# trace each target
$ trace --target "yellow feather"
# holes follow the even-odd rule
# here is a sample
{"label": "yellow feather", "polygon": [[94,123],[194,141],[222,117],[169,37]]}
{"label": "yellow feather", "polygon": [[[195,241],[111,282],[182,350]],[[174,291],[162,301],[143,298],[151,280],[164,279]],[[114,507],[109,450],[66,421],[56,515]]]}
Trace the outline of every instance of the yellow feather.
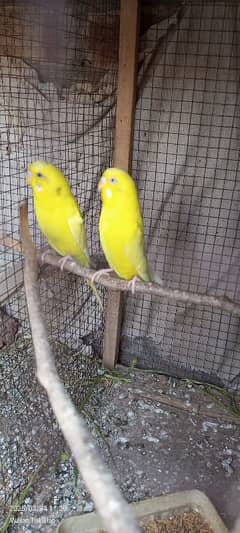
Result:
{"label": "yellow feather", "polygon": [[109,168],[104,173],[99,183],[99,190],[101,193],[102,203],[102,207],[99,224],[100,239],[103,250],[110,267],[122,278],[129,280],[136,276],[145,281],[151,281],[146,258],[144,246],[143,221],[136,187],[132,178],[125,171],[115,168]]}
{"label": "yellow feather", "polygon": [[[90,263],[84,222],[82,214],[65,177],[54,165],[43,161],[37,161],[28,166],[31,176],[27,178],[28,183],[32,186],[33,193],[35,214],[40,228],[50,246],[62,256],[70,256],[81,265],[86,267],[90,267]],[[96,289],[95,285],[89,281],[88,284],[90,285],[102,307],[102,303]]]}

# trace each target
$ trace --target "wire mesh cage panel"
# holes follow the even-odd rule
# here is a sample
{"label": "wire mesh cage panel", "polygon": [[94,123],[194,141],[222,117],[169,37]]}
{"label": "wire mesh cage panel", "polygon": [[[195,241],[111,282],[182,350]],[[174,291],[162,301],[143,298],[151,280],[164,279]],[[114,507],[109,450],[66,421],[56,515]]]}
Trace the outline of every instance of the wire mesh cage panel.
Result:
{"label": "wire mesh cage panel", "polygon": [[[146,239],[149,262],[154,271],[172,288],[227,297],[239,300],[240,237],[239,220],[240,196],[239,171],[239,136],[240,10],[238,1],[173,2],[144,35],[140,42],[141,65],[139,71],[133,159],[133,174],[137,181],[143,207]],[[139,366],[167,371],[181,376],[196,377],[237,389],[239,385],[240,360],[239,351],[239,318],[218,310],[138,296],[127,298],[121,341],[121,362],[127,362],[133,356],[137,356]]]}
{"label": "wire mesh cage panel", "polygon": [[[30,219],[35,243],[39,248],[45,243],[36,225],[31,206],[31,192],[25,182],[26,170],[29,163],[39,159],[47,160],[60,167],[67,177],[84,214],[90,251],[93,255],[99,253],[99,241],[97,227],[100,204],[97,189],[97,182],[102,169],[110,164],[112,155],[118,36],[118,24],[112,25],[112,18],[118,19],[118,3],[106,1],[92,2],[32,2],[26,1],[12,4],[1,2],[1,49],[0,82],[1,104],[1,249],[0,262],[3,284],[1,302],[7,301],[9,312],[14,311],[22,321],[26,318],[25,301],[18,293],[9,303],[9,298],[16,288],[17,284],[21,285],[21,251],[19,241],[19,227],[18,204],[21,198],[29,196],[30,204]],[[102,317],[96,308],[94,298],[85,284],[78,281],[72,276],[57,274],[46,268],[43,274],[42,292],[43,302],[49,309],[50,325],[56,334],[79,347],[79,337],[102,326]],[[89,308],[89,316],[86,320],[77,323],[76,312],[82,305]],[[68,333],[73,319],[75,332]],[[80,301],[75,298],[76,289],[79,293]]]}
{"label": "wire mesh cage panel", "polygon": [[[27,167],[31,162],[41,159],[53,163],[64,172],[84,215],[90,253],[93,257],[99,253],[98,220],[100,205],[97,183],[103,169],[112,163],[118,49],[119,1],[33,1],[25,0],[14,2],[0,1],[0,201],[0,337],[1,413],[0,430],[3,435],[3,448],[6,452],[0,463],[5,464],[0,493],[0,503],[9,506],[16,487],[21,491],[33,469],[43,463],[49,465],[63,444],[44,393],[36,381],[33,354],[23,284],[22,256],[19,238],[19,200],[29,197],[29,220],[34,241],[38,249],[47,246],[38,229],[33,212],[32,193],[25,180]],[[104,318],[92,292],[84,281],[72,275],[46,265],[41,268],[40,280],[41,302],[58,368],[62,379],[77,405],[81,403],[88,390],[89,383],[96,374],[96,358],[101,351]],[[99,289],[103,302],[105,293]]]}

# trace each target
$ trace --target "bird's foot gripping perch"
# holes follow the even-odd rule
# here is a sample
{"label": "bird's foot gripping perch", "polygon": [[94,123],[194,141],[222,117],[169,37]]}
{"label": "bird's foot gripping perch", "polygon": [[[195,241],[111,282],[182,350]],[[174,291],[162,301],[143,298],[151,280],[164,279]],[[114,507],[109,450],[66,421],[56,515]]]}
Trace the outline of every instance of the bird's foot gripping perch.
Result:
{"label": "bird's foot gripping perch", "polygon": [[68,260],[71,260],[73,263],[72,257],[68,255],[66,256],[65,256],[58,261],[59,267],[60,265],[60,270],[63,271],[65,265]]}
{"label": "bird's foot gripping perch", "polygon": [[134,296],[135,293],[135,289],[136,281],[139,281],[139,278],[136,276],[135,276],[128,282],[128,286],[131,291],[131,292]]}
{"label": "bird's foot gripping perch", "polygon": [[104,268],[106,269],[101,269],[95,272],[91,278],[92,283],[97,282],[100,280],[101,276],[108,273],[113,272],[113,269],[109,268]]}
{"label": "bird's foot gripping perch", "polygon": [[56,253],[52,250],[48,248],[49,249],[47,249],[43,252],[42,252],[40,257],[41,263],[45,263],[46,256],[50,254],[54,256],[55,257],[56,257]]}
{"label": "bird's foot gripping perch", "polygon": [[41,255],[41,263],[44,263],[45,261],[46,254],[50,251],[49,250],[45,250]]}
{"label": "bird's foot gripping perch", "polygon": [[[138,276],[134,276],[128,283],[128,287],[133,295],[135,294],[135,286],[137,281],[141,281],[141,280]],[[163,287],[166,285],[164,281],[157,275],[159,274],[153,274],[152,276],[151,274],[151,279],[147,281],[153,281],[162,287]]]}

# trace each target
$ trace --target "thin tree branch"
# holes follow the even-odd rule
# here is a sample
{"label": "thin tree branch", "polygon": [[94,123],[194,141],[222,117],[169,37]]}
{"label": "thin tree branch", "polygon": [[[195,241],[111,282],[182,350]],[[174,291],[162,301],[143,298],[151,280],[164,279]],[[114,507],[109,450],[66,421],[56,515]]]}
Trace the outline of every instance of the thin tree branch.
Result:
{"label": "thin tree branch", "polygon": [[[217,297],[169,288],[155,283],[143,282],[139,280],[135,285],[135,292],[142,294],[149,294],[189,304],[204,305],[210,306],[240,316],[240,305],[227,297]],[[127,281],[121,279],[114,275],[102,274],[102,275],[98,283],[106,288],[119,291],[131,291]],[[95,271],[87,268],[83,267],[71,260],[67,260],[64,264],[64,270],[73,273],[78,276],[88,279],[91,279]],[[59,268],[59,263],[60,257],[50,250],[45,252],[44,253],[44,259],[43,263]],[[42,261],[41,254],[38,254],[39,263]]]}
{"label": "thin tree branch", "polygon": [[27,200],[20,203],[20,227],[22,243],[25,257],[24,276],[25,288],[37,366],[37,376],[39,381],[46,390],[51,405],[66,440],[72,452],[79,470],[93,498],[97,510],[102,518],[105,526],[110,533],[141,533],[129,509],[128,505],[124,500],[114,482],[111,474],[102,462],[96,450],[84,421],[77,411],[58,376],[48,339],[47,329],[43,319],[40,302],[40,297],[38,281],[38,266],[36,254],[29,230],[28,223]]}

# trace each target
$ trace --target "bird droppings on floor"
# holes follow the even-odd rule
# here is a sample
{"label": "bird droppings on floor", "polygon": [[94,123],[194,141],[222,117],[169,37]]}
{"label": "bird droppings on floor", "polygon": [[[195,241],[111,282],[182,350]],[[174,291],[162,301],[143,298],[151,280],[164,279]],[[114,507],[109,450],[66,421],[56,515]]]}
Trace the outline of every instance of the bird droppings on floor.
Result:
{"label": "bird droppings on floor", "polygon": [[[239,511],[240,481],[239,471],[240,461],[240,446],[239,439],[240,417],[232,415],[231,411],[217,404],[209,389],[206,394],[202,388],[190,382],[179,381],[173,378],[136,370],[122,369],[118,372],[104,374],[95,368],[88,377],[93,385],[88,403],[82,406],[87,422],[104,460],[113,473],[115,479],[126,499],[130,502],[177,491],[197,488],[204,491],[210,498],[228,527],[232,527]],[[0,497],[2,524],[14,499],[17,510],[10,518],[9,532],[35,533],[36,532],[53,533],[61,519],[70,515],[91,512],[94,508],[92,500],[76,470],[47,402],[47,398],[34,376],[31,349],[18,350],[14,357],[6,359],[6,351],[0,353],[0,367],[4,384],[4,392],[0,393],[1,483]],[[76,360],[76,355],[64,355],[61,351],[58,356],[59,371],[76,405],[81,406],[81,373],[84,363]],[[24,494],[24,489],[34,473],[35,476]],[[26,495],[21,503],[20,495]]]}

